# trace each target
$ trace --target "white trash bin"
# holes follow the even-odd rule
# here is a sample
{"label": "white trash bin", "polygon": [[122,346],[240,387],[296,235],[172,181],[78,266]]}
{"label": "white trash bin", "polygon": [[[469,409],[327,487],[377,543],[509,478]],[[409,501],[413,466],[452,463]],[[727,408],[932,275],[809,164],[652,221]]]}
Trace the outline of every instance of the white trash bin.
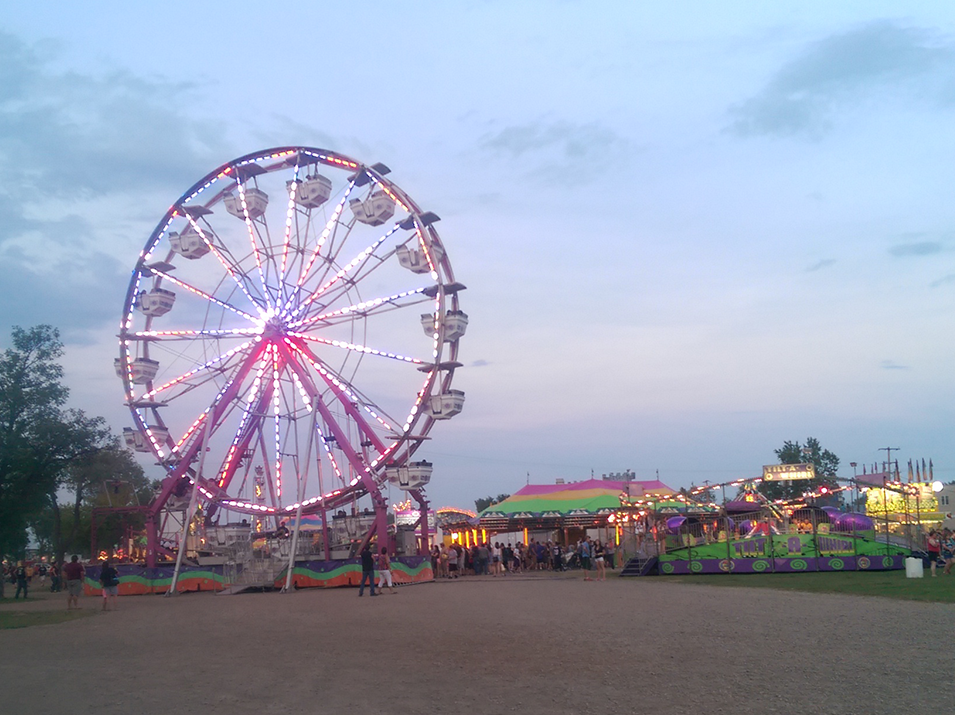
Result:
{"label": "white trash bin", "polygon": [[923,578],[924,574],[923,563],[920,558],[909,557],[905,559],[906,578]]}

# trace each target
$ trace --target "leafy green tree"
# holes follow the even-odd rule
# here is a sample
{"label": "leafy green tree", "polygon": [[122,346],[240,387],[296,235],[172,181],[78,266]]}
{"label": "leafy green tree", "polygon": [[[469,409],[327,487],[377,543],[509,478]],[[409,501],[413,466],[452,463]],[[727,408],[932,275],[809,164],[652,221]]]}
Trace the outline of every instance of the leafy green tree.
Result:
{"label": "leafy green tree", "polygon": [[475,504],[477,512],[480,513],[490,506],[501,502],[510,497],[510,494],[499,494],[496,498],[491,496],[480,498],[475,500]]}
{"label": "leafy green tree", "polygon": [[[817,438],[809,437],[803,445],[798,442],[786,441],[783,446],[775,451],[780,464],[793,464],[810,463],[814,465],[815,478],[811,480],[761,482],[758,490],[770,499],[797,499],[809,490],[815,492],[824,486],[832,489],[838,486],[836,478],[840,460],[834,453],[821,447]],[[819,504],[830,503],[831,499],[819,500]]]}
{"label": "leafy green tree", "polygon": [[26,543],[26,529],[28,518],[39,510],[56,480],[56,474],[45,470],[45,462],[40,440],[51,433],[68,394],[61,382],[63,371],[57,360],[62,356],[63,348],[56,330],[49,326],[37,326],[28,331],[16,326],[12,332],[12,346],[0,356],[0,554],[20,556]]}
{"label": "leafy green tree", "polygon": [[102,419],[88,417],[80,410],[64,409],[69,390],[62,383],[63,370],[58,361],[63,355],[63,345],[55,328],[43,324],[27,330],[16,326],[12,332],[12,346],[0,355],[0,554],[20,556],[26,544],[26,529],[55,498],[69,468],[79,460],[94,454],[109,443],[110,435]]}
{"label": "leafy green tree", "polygon": [[[62,560],[66,552],[87,553],[91,540],[92,509],[98,507],[126,507],[149,503],[154,489],[129,450],[123,448],[107,434],[97,432],[97,440],[107,444],[75,460],[61,472],[56,488],[48,496],[47,505],[33,522],[33,530],[41,545],[47,544],[49,552],[58,560]],[[128,514],[117,518],[101,516],[97,521],[97,541],[101,544],[117,544],[124,522],[141,529],[142,515]]]}

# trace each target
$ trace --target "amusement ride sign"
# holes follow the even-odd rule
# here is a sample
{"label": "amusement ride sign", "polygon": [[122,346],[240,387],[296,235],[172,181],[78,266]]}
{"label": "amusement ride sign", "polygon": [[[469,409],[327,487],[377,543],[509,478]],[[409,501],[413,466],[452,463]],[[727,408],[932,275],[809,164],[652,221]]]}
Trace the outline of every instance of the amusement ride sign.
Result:
{"label": "amusement ride sign", "polygon": [[789,464],[767,465],[763,467],[763,481],[776,481],[807,480],[815,478],[814,464],[808,464]]}

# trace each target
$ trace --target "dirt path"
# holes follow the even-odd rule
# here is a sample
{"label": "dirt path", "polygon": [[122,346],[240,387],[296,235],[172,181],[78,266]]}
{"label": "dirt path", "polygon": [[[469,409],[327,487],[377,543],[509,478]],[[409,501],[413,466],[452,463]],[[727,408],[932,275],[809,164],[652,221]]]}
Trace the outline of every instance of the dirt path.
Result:
{"label": "dirt path", "polygon": [[[222,713],[470,713],[547,714],[562,713],[815,713],[911,715],[955,710],[955,657],[949,638],[955,630],[955,609],[948,605],[678,584],[662,579],[611,579],[604,583],[582,582],[576,573],[570,577],[474,578],[402,588],[397,595],[358,599],[356,589],[310,590],[289,594],[149,596],[120,598],[118,611],[57,625],[0,632],[0,680],[5,713],[132,713],[139,715]],[[65,608],[65,596],[32,604],[30,608]],[[84,608],[99,607],[97,599],[83,598]]]}

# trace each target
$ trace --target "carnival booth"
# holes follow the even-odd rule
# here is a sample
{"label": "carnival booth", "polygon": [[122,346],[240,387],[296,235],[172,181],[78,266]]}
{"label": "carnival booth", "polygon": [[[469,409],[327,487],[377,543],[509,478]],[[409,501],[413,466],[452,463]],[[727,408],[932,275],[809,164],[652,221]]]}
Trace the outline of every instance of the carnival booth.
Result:
{"label": "carnival booth", "polygon": [[[497,533],[520,533],[526,543],[531,538],[567,545],[586,535],[588,531],[596,530],[598,537],[604,540],[613,540],[619,545],[628,535],[620,505],[628,500],[657,500],[670,499],[676,492],[659,480],[621,480],[592,478],[584,481],[566,483],[561,479],[556,484],[526,485],[504,501],[487,507],[478,517],[483,540]],[[632,526],[627,516],[627,526]]]}

